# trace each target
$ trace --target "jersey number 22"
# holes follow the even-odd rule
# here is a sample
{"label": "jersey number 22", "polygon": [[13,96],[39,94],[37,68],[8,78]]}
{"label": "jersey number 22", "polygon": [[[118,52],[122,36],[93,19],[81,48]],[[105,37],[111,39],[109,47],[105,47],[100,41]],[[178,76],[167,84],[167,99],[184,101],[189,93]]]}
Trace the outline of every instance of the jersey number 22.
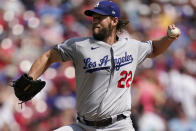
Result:
{"label": "jersey number 22", "polygon": [[132,80],[132,71],[126,72],[128,71],[123,70],[120,74],[122,77],[118,82],[118,88],[125,88],[125,85],[128,89],[130,86],[130,84]]}

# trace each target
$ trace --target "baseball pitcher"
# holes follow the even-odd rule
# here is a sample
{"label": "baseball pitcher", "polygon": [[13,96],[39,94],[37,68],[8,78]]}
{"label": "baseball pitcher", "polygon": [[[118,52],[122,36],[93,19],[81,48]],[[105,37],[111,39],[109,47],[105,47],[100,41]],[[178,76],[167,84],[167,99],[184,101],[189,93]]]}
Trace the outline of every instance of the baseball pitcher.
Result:
{"label": "baseball pitcher", "polygon": [[78,38],[72,38],[65,41],[46,52],[34,62],[28,74],[24,74],[17,80],[13,84],[16,96],[23,102],[30,100],[45,86],[45,82],[37,79],[40,75],[41,76],[50,65],[55,62],[64,62],[72,60],[75,68],[76,78],[77,111],[77,122],[72,124],[73,125],[66,126],[56,129],[56,131],[134,131],[130,117],[131,103],[131,96],[130,94],[131,86],[137,66],[146,58],[152,58],[164,52],[170,45],[173,41],[177,39],[180,34],[180,30],[174,25],[169,25],[168,28],[167,35],[157,40],[142,42],[135,40],[127,36],[118,36],[117,34],[126,23],[121,22],[120,11],[118,5],[111,1],[100,1],[93,9],[84,11],[85,15],[89,16],[93,18],[92,29],[93,34],[92,37]]}

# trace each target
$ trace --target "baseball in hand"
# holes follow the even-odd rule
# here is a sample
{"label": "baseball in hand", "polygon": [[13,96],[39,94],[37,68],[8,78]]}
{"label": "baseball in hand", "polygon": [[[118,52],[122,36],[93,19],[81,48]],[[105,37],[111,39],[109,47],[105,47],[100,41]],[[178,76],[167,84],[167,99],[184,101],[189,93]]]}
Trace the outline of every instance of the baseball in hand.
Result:
{"label": "baseball in hand", "polygon": [[177,38],[179,36],[181,32],[179,28],[175,27],[175,25],[170,25],[168,28],[168,30],[167,35],[172,38]]}

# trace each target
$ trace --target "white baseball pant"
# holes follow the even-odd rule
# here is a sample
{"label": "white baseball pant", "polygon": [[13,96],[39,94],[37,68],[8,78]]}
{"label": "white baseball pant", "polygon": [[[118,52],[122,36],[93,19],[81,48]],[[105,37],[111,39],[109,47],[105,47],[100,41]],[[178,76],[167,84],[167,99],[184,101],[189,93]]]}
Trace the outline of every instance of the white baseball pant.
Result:
{"label": "white baseball pant", "polygon": [[90,126],[85,125],[77,121],[78,122],[67,126],[65,126],[61,127],[53,131],[135,131],[133,127],[131,119],[128,116],[128,118],[118,121],[117,121],[110,125],[105,127],[97,128]]}

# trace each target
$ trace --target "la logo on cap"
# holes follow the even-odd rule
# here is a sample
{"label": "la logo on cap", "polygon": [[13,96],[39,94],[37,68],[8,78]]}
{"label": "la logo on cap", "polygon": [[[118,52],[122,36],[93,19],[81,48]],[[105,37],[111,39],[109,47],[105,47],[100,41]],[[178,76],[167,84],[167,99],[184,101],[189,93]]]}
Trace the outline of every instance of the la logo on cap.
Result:
{"label": "la logo on cap", "polygon": [[99,2],[94,6],[97,7],[99,6]]}

